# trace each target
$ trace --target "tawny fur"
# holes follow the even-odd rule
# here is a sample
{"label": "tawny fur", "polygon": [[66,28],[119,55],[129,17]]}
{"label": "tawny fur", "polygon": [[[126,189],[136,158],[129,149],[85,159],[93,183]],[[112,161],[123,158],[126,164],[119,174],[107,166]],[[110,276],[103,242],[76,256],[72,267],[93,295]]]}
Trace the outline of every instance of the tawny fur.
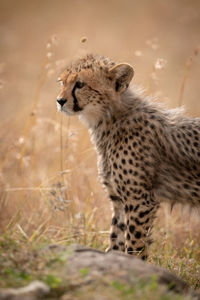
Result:
{"label": "tawny fur", "polygon": [[130,254],[137,254],[146,260],[147,255],[147,247],[151,240],[150,236],[153,223],[160,201],[167,200],[172,204],[176,202],[193,206],[200,206],[200,118],[194,118],[184,117],[179,110],[166,110],[145,97],[135,86],[128,88],[134,73],[132,67],[127,64],[117,64],[107,58],[91,55],[87,56],[72,63],[61,76],[63,86],[57,100],[59,110],[69,115],[79,115],[81,120],[85,123],[89,130],[91,138],[98,155],[98,171],[100,179],[110,198],[113,210],[109,249],[124,251]]}

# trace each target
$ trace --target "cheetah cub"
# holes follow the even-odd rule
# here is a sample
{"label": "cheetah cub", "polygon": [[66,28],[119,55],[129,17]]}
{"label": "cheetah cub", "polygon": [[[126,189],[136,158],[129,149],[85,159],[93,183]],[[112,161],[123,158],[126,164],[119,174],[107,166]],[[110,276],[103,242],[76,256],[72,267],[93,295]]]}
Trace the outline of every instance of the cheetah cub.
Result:
{"label": "cheetah cub", "polygon": [[134,72],[132,67],[127,63],[117,64],[107,58],[90,54],[72,63],[63,73],[59,79],[62,83],[62,89],[57,99],[58,110],[70,115],[79,115],[81,120],[85,123],[89,130],[92,142],[95,146],[98,156],[98,169],[99,177],[109,196],[112,207],[112,220],[109,246],[108,250],[112,249],[126,252],[126,253],[139,256],[143,259],[147,258],[147,249],[151,240],[150,236],[153,223],[160,201],[167,200],[173,205],[174,202],[187,203],[194,207],[200,205],[200,118],[191,118],[182,116],[177,110],[166,110],[153,103],[138,92],[136,87],[129,88]]}

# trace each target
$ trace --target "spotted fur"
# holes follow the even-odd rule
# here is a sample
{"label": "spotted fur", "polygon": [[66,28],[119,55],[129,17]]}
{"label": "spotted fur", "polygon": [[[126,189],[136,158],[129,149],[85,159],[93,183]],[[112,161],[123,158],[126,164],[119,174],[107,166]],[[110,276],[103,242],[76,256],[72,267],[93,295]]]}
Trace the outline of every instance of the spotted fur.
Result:
{"label": "spotted fur", "polygon": [[161,200],[167,200],[172,204],[176,202],[193,206],[200,206],[200,118],[193,118],[185,117],[177,110],[165,110],[142,95],[135,86],[128,88],[134,74],[132,66],[125,64],[117,64],[107,58],[91,55],[87,56],[72,63],[61,76],[63,87],[57,99],[58,109],[69,115],[79,115],[81,120],[85,123],[89,130],[91,138],[98,155],[98,169],[99,177],[110,198],[113,211],[111,229],[109,249],[119,250],[131,254],[138,255],[143,259],[147,259],[147,248],[151,241],[151,231],[156,212]]}

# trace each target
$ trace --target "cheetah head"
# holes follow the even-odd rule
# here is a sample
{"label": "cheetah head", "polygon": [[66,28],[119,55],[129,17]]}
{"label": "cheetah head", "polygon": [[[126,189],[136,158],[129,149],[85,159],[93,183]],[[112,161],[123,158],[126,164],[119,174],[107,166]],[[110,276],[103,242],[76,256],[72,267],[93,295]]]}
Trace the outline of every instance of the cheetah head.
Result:
{"label": "cheetah head", "polygon": [[111,112],[120,100],[120,95],[127,89],[134,74],[133,68],[128,64],[116,64],[108,58],[100,57],[91,55],[87,55],[86,57],[79,59],[69,66],[61,75],[58,81],[61,81],[62,87],[57,99],[57,109],[69,115],[78,115],[89,124],[96,123],[102,116]]}

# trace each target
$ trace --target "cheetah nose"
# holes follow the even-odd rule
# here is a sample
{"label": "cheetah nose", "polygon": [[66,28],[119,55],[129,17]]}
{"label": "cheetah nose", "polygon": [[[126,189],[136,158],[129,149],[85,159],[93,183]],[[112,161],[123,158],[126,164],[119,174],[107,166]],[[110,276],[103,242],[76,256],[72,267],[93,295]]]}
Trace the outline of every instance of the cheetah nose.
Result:
{"label": "cheetah nose", "polygon": [[57,102],[61,105],[61,107],[68,101],[66,99],[62,98],[58,99],[57,98]]}

